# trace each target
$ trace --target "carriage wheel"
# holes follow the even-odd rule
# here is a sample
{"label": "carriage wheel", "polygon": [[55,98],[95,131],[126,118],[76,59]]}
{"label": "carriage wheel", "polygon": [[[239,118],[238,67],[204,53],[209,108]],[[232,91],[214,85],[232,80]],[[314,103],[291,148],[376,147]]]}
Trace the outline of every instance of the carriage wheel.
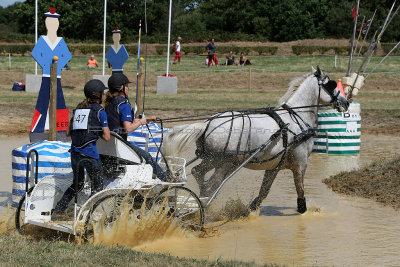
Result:
{"label": "carriage wheel", "polygon": [[[17,210],[15,216],[15,224],[17,231],[21,234],[23,234],[23,229],[26,224],[24,224],[25,210],[25,204],[26,194],[24,194],[21,198],[18,204]],[[34,186],[28,190],[27,194],[29,197],[31,193],[34,188]]]}
{"label": "carriage wheel", "polygon": [[130,213],[140,209],[144,199],[141,195],[134,191],[127,196],[119,194],[105,196],[99,199],[93,206],[89,212],[85,222],[85,239],[89,240],[94,235],[94,231],[93,226],[99,223],[103,223],[103,227],[108,227],[114,223],[120,216],[123,208],[128,208]]}
{"label": "carriage wheel", "polygon": [[196,231],[203,230],[204,220],[204,210],[202,204],[200,200],[194,192],[189,189],[182,186],[175,186],[163,189],[155,199],[153,205],[158,205],[162,211],[168,210],[168,216],[172,216],[180,221],[179,222],[184,229],[192,230]]}

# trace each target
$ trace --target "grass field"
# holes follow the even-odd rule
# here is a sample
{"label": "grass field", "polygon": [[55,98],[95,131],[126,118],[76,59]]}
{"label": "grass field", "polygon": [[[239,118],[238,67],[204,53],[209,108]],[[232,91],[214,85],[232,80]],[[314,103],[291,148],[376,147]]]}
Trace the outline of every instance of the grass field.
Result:
{"label": "grass field", "polygon": [[[166,118],[189,114],[211,114],[217,111],[257,108],[265,107],[269,105],[274,106],[287,89],[289,81],[302,74],[311,71],[311,66],[319,65],[335,80],[344,76],[347,68],[348,58],[339,56],[336,60],[336,69],[334,56],[287,57],[277,56],[273,57],[249,57],[253,65],[244,67],[232,66],[221,66],[217,68],[204,66],[204,57],[183,57],[182,65],[169,65],[169,73],[176,75],[178,79],[178,95],[156,95],[156,84],[157,76],[166,72],[166,59],[161,57],[147,57],[146,75],[146,92],[145,106],[146,114],[154,114],[162,118]],[[0,115],[0,133],[7,134],[26,133],[29,128],[38,93],[11,92],[12,83],[16,81],[25,81],[25,74],[34,74],[34,60],[30,57],[12,57],[11,70],[7,68],[8,57],[0,57]],[[355,100],[361,103],[363,111],[378,110],[397,110],[400,105],[400,57],[389,57],[375,73],[369,77],[364,87]],[[102,74],[101,70],[85,70],[87,57],[74,57],[69,64],[71,70],[62,71],[62,81],[67,107],[74,108],[83,98],[82,90],[85,83],[95,74]],[[125,73],[132,81],[136,81],[137,77],[136,71],[137,67],[135,58],[130,58],[125,66]],[[369,65],[373,67],[382,58],[374,58]],[[134,82],[131,86],[131,99],[136,86]],[[110,74],[110,69],[106,68],[106,74]]]}
{"label": "grass field", "polygon": [[[216,260],[212,261],[189,259],[184,259],[163,254],[154,254],[139,252],[127,248],[117,247],[93,246],[89,244],[80,245],[76,245],[58,240],[52,241],[45,240],[35,241],[22,237],[6,236],[0,236],[0,265],[3,266],[97,266],[147,266],[158,267],[172,266],[176,267],[185,266],[240,266],[244,267],[257,266],[256,264],[237,261],[230,261]],[[263,266],[279,266],[277,265],[267,264]]]}

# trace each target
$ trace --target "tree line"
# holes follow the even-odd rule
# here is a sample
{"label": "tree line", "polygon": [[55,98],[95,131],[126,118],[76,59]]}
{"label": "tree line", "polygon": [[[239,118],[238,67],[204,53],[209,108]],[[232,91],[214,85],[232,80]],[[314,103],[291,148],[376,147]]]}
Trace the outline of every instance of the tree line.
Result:
{"label": "tree line", "polygon": [[[203,42],[213,37],[218,41],[271,41],[284,42],[302,39],[327,38],[350,38],[353,30],[353,19],[352,8],[356,6],[357,1],[341,0],[332,1],[326,0],[179,0],[173,0],[172,15],[172,39],[181,36],[185,42]],[[164,43],[167,39],[169,0],[107,0],[107,39],[111,43],[111,30],[117,26],[122,30],[122,43],[136,42],[139,28],[139,20],[142,20],[142,35],[143,41],[153,43]],[[39,0],[38,5],[38,29],[39,35],[46,33],[43,13],[47,12],[52,5],[61,16],[60,21],[59,34],[71,42],[99,42],[103,37],[103,24],[104,0]],[[34,0],[27,0],[24,2],[16,3],[6,8],[0,8],[0,39],[22,39],[29,42],[34,42]],[[376,8],[376,13],[369,37],[382,26],[394,0],[361,0],[357,27],[359,28],[364,17],[366,21],[371,18]],[[393,19],[381,41],[388,42],[394,42],[400,40],[400,15]]]}

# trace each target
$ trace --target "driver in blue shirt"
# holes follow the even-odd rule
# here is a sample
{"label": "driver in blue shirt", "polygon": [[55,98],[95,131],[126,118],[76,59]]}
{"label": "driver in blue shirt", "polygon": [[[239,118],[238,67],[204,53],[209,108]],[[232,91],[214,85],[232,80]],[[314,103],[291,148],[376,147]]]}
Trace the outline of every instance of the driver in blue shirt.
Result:
{"label": "driver in blue shirt", "polygon": [[[156,122],[156,116],[145,117],[138,119],[134,119],[134,113],[128,97],[129,91],[129,83],[131,83],[125,75],[121,73],[113,73],[108,81],[108,86],[109,90],[107,93],[105,103],[105,109],[107,114],[110,130],[117,133],[127,140],[127,133],[130,133],[136,130],[139,126],[146,125],[147,122]],[[167,181],[170,179],[168,174],[161,168],[148,152],[130,143],[131,147],[149,164],[153,167],[153,172],[161,181]]]}

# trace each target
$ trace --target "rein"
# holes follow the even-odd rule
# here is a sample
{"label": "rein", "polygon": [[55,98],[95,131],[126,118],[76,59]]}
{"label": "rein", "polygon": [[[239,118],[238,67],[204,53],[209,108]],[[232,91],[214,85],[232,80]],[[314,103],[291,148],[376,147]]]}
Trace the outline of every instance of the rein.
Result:
{"label": "rein", "polygon": [[[157,121],[170,122],[170,123],[175,122],[187,122],[191,121],[208,120],[215,118],[213,117],[212,116],[211,119],[209,114],[202,114],[200,115],[187,116],[177,117],[165,118],[163,119],[157,118]],[[266,114],[266,111],[270,109],[274,109],[276,111],[287,111],[287,109],[280,107],[278,108],[269,107],[265,108],[251,109],[245,110],[241,110],[235,111],[235,112],[241,113],[236,115],[240,116],[242,114],[250,115],[253,114]],[[318,104],[316,105],[311,105],[303,106],[291,107],[292,110],[316,107],[320,107],[331,106],[328,104]],[[218,118],[226,118],[233,117],[230,115],[226,115],[222,116],[218,116]],[[230,110],[228,111],[217,112],[217,114],[221,114],[234,111]],[[308,111],[311,112],[313,111]]]}

